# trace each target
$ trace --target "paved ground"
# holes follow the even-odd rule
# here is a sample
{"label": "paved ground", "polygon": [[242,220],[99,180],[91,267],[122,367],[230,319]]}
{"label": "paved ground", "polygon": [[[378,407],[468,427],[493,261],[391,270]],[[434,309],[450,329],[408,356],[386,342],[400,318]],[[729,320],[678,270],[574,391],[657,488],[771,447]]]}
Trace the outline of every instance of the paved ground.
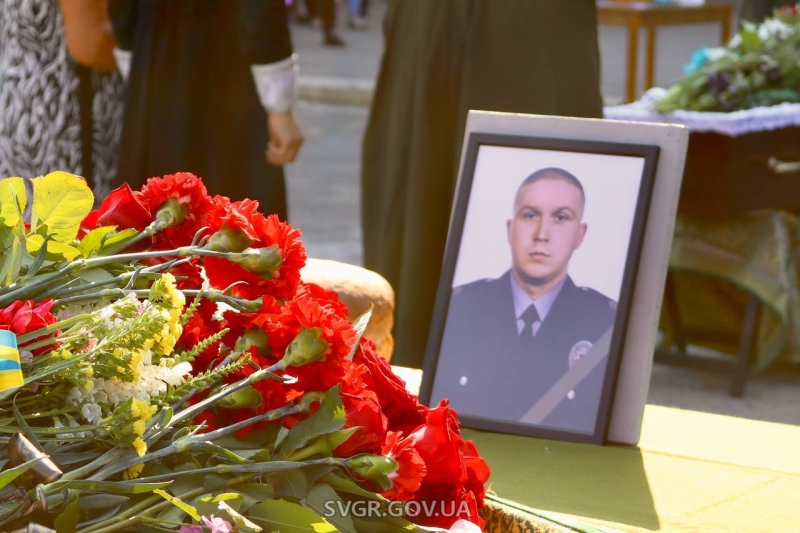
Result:
{"label": "paved ground", "polygon": [[[379,65],[382,46],[380,23],[385,5],[384,0],[372,0],[373,11],[370,15],[370,27],[365,31],[347,30],[340,21],[340,33],[349,46],[342,49],[322,47],[320,30],[306,26],[293,27],[293,38],[299,54],[305,99],[296,108],[308,140],[299,161],[288,168],[290,216],[292,222],[304,231],[306,245],[310,255],[358,264],[362,261],[359,214],[359,168],[361,140],[368,111],[365,105],[335,105],[308,101],[309,98],[339,102],[365,102]],[[734,399],[727,395],[728,377],[672,367],[656,365],[652,377],[649,398],[650,403],[800,425],[800,372],[776,371],[750,379],[744,399]],[[712,24],[660,29],[656,82],[665,85],[680,77],[682,64],[686,62],[692,51],[703,45],[715,46],[719,38],[718,30]],[[600,28],[603,69],[603,93],[612,101],[624,92],[624,34],[620,28]]]}

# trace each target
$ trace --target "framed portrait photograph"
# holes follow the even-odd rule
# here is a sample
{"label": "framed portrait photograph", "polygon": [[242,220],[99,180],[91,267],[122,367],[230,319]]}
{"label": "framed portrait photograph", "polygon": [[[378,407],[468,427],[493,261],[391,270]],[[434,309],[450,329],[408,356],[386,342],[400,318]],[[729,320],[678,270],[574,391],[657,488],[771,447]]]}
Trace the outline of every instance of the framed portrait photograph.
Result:
{"label": "framed portrait photograph", "polygon": [[420,398],[429,405],[448,398],[465,426],[549,438],[601,444],[606,437],[618,369],[631,311],[631,304],[660,148],[656,145],[472,132],[467,135],[428,346]]}

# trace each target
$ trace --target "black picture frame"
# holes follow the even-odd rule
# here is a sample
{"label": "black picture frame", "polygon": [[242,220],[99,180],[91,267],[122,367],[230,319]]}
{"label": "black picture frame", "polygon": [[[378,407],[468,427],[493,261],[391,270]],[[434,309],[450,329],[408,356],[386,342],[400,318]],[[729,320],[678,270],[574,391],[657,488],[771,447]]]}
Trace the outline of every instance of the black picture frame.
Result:
{"label": "black picture frame", "polygon": [[[617,376],[624,345],[644,234],[660,150],[658,146],[617,142],[594,141],[474,132],[469,135],[465,147],[465,156],[452,211],[450,226],[424,363],[424,369],[419,398],[423,404],[429,405],[433,395],[454,280],[468,207],[472,191],[479,154],[482,147],[490,146],[574,153],[636,157],[643,158],[644,162],[635,209],[611,339],[594,426],[592,432],[576,431],[504,419],[501,412],[497,417],[473,416],[454,403],[450,405],[459,412],[459,418],[463,426],[479,429],[544,438],[602,445],[606,441]],[[491,394],[503,394],[508,392],[501,390]]]}

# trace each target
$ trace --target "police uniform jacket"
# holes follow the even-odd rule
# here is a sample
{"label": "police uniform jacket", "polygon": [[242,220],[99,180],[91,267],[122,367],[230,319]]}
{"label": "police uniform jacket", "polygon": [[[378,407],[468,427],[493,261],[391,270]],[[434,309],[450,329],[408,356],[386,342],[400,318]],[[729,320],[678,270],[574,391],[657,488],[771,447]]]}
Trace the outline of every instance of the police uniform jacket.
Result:
{"label": "police uniform jacket", "polygon": [[[579,348],[594,344],[614,324],[617,303],[591,288],[579,287],[568,277],[552,306],[535,335],[529,352],[524,354],[518,332],[510,281],[510,271],[499,278],[482,280],[453,289],[433,388],[433,400],[450,398],[452,407],[465,415],[516,422],[569,370],[571,353],[574,364],[580,356]],[[593,433],[607,361],[606,356],[575,389],[568,392],[557,406],[542,422],[542,426],[563,430]]]}

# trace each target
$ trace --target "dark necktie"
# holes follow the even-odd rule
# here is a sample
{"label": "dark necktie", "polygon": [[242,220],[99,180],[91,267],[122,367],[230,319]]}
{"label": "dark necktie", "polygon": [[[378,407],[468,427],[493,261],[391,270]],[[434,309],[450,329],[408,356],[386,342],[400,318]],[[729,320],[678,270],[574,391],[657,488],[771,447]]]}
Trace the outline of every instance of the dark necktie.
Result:
{"label": "dark necktie", "polygon": [[531,304],[523,313],[520,318],[523,320],[524,324],[522,331],[520,334],[520,341],[524,348],[522,349],[529,349],[533,343],[533,329],[532,327],[534,323],[541,320],[534,304]]}

